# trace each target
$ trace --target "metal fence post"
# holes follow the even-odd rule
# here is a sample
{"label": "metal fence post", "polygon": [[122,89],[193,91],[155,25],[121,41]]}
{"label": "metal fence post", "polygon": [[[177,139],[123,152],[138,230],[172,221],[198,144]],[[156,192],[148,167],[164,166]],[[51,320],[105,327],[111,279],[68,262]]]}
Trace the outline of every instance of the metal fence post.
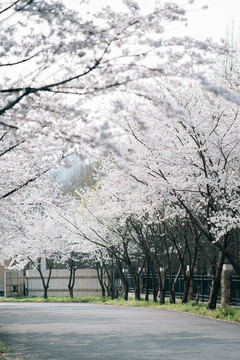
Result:
{"label": "metal fence post", "polygon": [[202,302],[204,302],[204,276],[202,271],[201,273],[201,294]]}

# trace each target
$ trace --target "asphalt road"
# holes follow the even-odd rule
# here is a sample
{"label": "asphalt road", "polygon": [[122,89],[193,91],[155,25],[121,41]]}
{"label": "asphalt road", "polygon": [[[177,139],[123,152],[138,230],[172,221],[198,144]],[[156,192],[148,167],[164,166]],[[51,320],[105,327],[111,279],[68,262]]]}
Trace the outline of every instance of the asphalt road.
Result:
{"label": "asphalt road", "polygon": [[158,360],[166,360],[173,359],[180,360],[197,359],[212,360],[218,359],[227,360],[240,360],[240,325],[161,309],[120,307],[114,306],[87,304],[34,303],[0,303],[0,337],[4,342],[9,351],[5,358],[9,360],[82,360],[92,359],[99,360],[137,360],[141,359]]}

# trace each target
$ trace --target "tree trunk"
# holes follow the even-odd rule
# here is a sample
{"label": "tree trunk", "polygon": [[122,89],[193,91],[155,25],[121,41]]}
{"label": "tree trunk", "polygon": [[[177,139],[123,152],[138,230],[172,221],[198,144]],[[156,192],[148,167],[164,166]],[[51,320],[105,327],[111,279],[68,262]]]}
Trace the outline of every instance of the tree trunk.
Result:
{"label": "tree trunk", "polygon": [[117,298],[115,283],[115,275],[113,263],[110,268],[109,270],[107,267],[108,266],[105,266],[106,272],[108,279],[107,291],[108,291],[108,296],[110,296],[112,300]]}
{"label": "tree trunk", "polygon": [[[191,261],[191,257],[189,257],[190,259],[189,271],[185,272],[184,275],[184,290],[182,299],[182,303],[186,303],[188,302],[189,292],[190,288],[193,283],[193,275],[196,261],[198,252],[198,243],[197,239],[198,239],[196,236],[195,240],[195,244],[194,253]],[[182,270],[185,271],[185,269]]]}
{"label": "tree trunk", "polygon": [[127,301],[128,299],[128,292],[129,292],[128,288],[128,284],[123,272],[122,273],[122,268],[120,272],[119,270],[119,275],[121,280],[122,286],[122,288],[124,299],[125,300]]}
{"label": "tree trunk", "polygon": [[125,302],[126,301],[128,301],[128,285],[126,281],[126,284],[124,284],[123,293]]}
{"label": "tree trunk", "polygon": [[73,287],[69,287],[69,294],[72,299],[73,297]]}
{"label": "tree trunk", "polygon": [[73,290],[75,283],[76,273],[76,269],[71,266],[69,270],[70,272],[68,287],[70,297],[73,298]]}
{"label": "tree trunk", "polygon": [[147,260],[146,269],[146,277],[145,292],[145,301],[149,301],[149,264]]}
{"label": "tree trunk", "polygon": [[213,274],[212,284],[210,294],[209,300],[207,308],[212,310],[216,309],[218,294],[220,288],[221,280],[221,274],[225,256],[223,252],[221,252],[219,256],[218,264],[217,265],[216,274]]}
{"label": "tree trunk", "polygon": [[48,297],[47,291],[48,293],[48,287],[46,286],[44,286],[44,299],[47,299]]}
{"label": "tree trunk", "polygon": [[176,299],[175,298],[175,288],[173,286],[174,281],[173,280],[172,272],[170,269],[169,274],[169,288],[170,294],[169,299],[170,303],[176,304],[175,303]]}
{"label": "tree trunk", "polygon": [[101,288],[102,296],[103,297],[105,297],[106,294],[105,289],[103,275],[103,269],[100,264],[101,263],[97,262],[97,274],[99,283]]}
{"label": "tree trunk", "polygon": [[174,305],[176,301],[175,294],[175,290],[176,284],[178,280],[180,275],[181,275],[181,266],[180,264],[178,271],[178,272],[174,280],[175,281],[171,281],[170,286],[170,303],[174,303]]}
{"label": "tree trunk", "polygon": [[153,301],[156,302],[157,302],[157,289],[155,275],[155,270],[153,265],[151,261],[150,264],[150,270],[152,277],[152,281],[153,297]]}
{"label": "tree trunk", "polygon": [[134,270],[133,267],[129,267],[129,270],[133,280],[134,284],[135,300],[140,300],[141,298],[141,292],[140,279],[143,269],[143,268],[145,264],[146,258],[145,258],[141,268],[140,271]]}
{"label": "tree trunk", "polygon": [[120,278],[122,285],[122,289],[125,302],[126,301],[128,300],[128,294],[129,290],[127,281],[126,277],[123,272],[122,265],[117,256],[115,256],[117,265]]}
{"label": "tree trunk", "polygon": [[169,299],[170,303],[174,304],[176,303],[175,290],[174,282],[173,282],[170,287],[171,291],[170,289],[170,297]]}
{"label": "tree trunk", "polygon": [[188,296],[191,283],[191,276],[189,275],[187,275],[185,280],[184,283],[184,288],[182,300],[182,303],[187,303],[188,299]]}
{"label": "tree trunk", "polygon": [[140,271],[139,273],[137,269],[135,269],[129,256],[128,253],[127,247],[125,242],[123,242],[123,247],[125,259],[125,261],[127,265],[132,279],[134,284],[135,301],[136,300],[140,300],[141,291],[140,286],[140,275],[142,272],[144,264],[145,264],[146,258],[145,258]]}
{"label": "tree trunk", "polygon": [[165,271],[161,272],[160,273],[159,267],[157,267],[157,271],[158,285],[159,289],[158,293],[158,297],[161,305],[165,303]]}
{"label": "tree trunk", "polygon": [[139,274],[136,274],[135,278],[134,279],[134,286],[135,300],[140,300],[140,278]]}
{"label": "tree trunk", "polygon": [[48,294],[47,291],[48,293],[49,284],[51,276],[52,271],[53,263],[48,262],[49,268],[49,272],[47,282],[46,284],[45,281],[41,268],[41,258],[37,266],[36,267],[36,268],[39,273],[41,278],[42,284],[44,291],[44,299],[46,299],[48,298]]}

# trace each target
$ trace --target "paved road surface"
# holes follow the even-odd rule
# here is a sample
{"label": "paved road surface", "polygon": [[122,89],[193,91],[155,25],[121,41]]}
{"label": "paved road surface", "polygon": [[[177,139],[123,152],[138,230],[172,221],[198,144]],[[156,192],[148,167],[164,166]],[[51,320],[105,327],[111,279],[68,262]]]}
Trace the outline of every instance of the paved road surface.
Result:
{"label": "paved road surface", "polygon": [[7,360],[85,360],[89,359],[102,360],[137,360],[141,359],[158,360],[191,360],[195,359],[206,360],[240,360],[240,324],[237,324],[194,316],[161,309],[135,308],[88,304],[33,303],[0,303],[0,335],[9,350]]}

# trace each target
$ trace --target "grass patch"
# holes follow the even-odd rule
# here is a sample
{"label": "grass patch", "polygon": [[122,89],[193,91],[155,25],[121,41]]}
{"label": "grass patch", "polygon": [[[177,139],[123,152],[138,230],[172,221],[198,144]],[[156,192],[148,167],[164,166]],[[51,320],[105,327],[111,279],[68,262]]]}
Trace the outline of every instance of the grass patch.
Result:
{"label": "grass patch", "polygon": [[7,352],[7,349],[6,349],[4,344],[1,340],[0,343],[0,360],[4,360],[4,358],[2,356],[3,353]]}
{"label": "grass patch", "polygon": [[211,310],[207,309],[207,305],[205,304],[197,304],[197,303],[193,301],[186,304],[177,303],[175,304],[166,303],[166,304],[162,306],[162,307],[177,311],[187,312],[193,314],[224,320],[236,322],[240,322],[240,308],[238,307],[225,307],[217,306],[216,310]]}
{"label": "grass patch", "polygon": [[158,303],[154,303],[151,299],[147,302],[142,299],[138,300],[138,301],[131,297],[126,302],[121,296],[117,299],[112,300],[106,297],[105,298],[93,296],[83,297],[75,297],[71,298],[67,296],[63,297],[56,296],[54,297],[48,297],[48,299],[44,299],[43,297],[18,297],[8,298],[0,297],[0,302],[48,302],[52,303],[56,302],[67,303],[88,303],[103,304],[123,306],[144,307],[160,308],[164,308],[176,311],[187,312],[192,314],[236,322],[240,322],[240,307],[222,307],[218,306],[215,310],[208,310],[207,305],[203,304],[196,303],[195,301],[184,304],[178,302],[175,304],[171,304],[167,301],[163,306]]}

